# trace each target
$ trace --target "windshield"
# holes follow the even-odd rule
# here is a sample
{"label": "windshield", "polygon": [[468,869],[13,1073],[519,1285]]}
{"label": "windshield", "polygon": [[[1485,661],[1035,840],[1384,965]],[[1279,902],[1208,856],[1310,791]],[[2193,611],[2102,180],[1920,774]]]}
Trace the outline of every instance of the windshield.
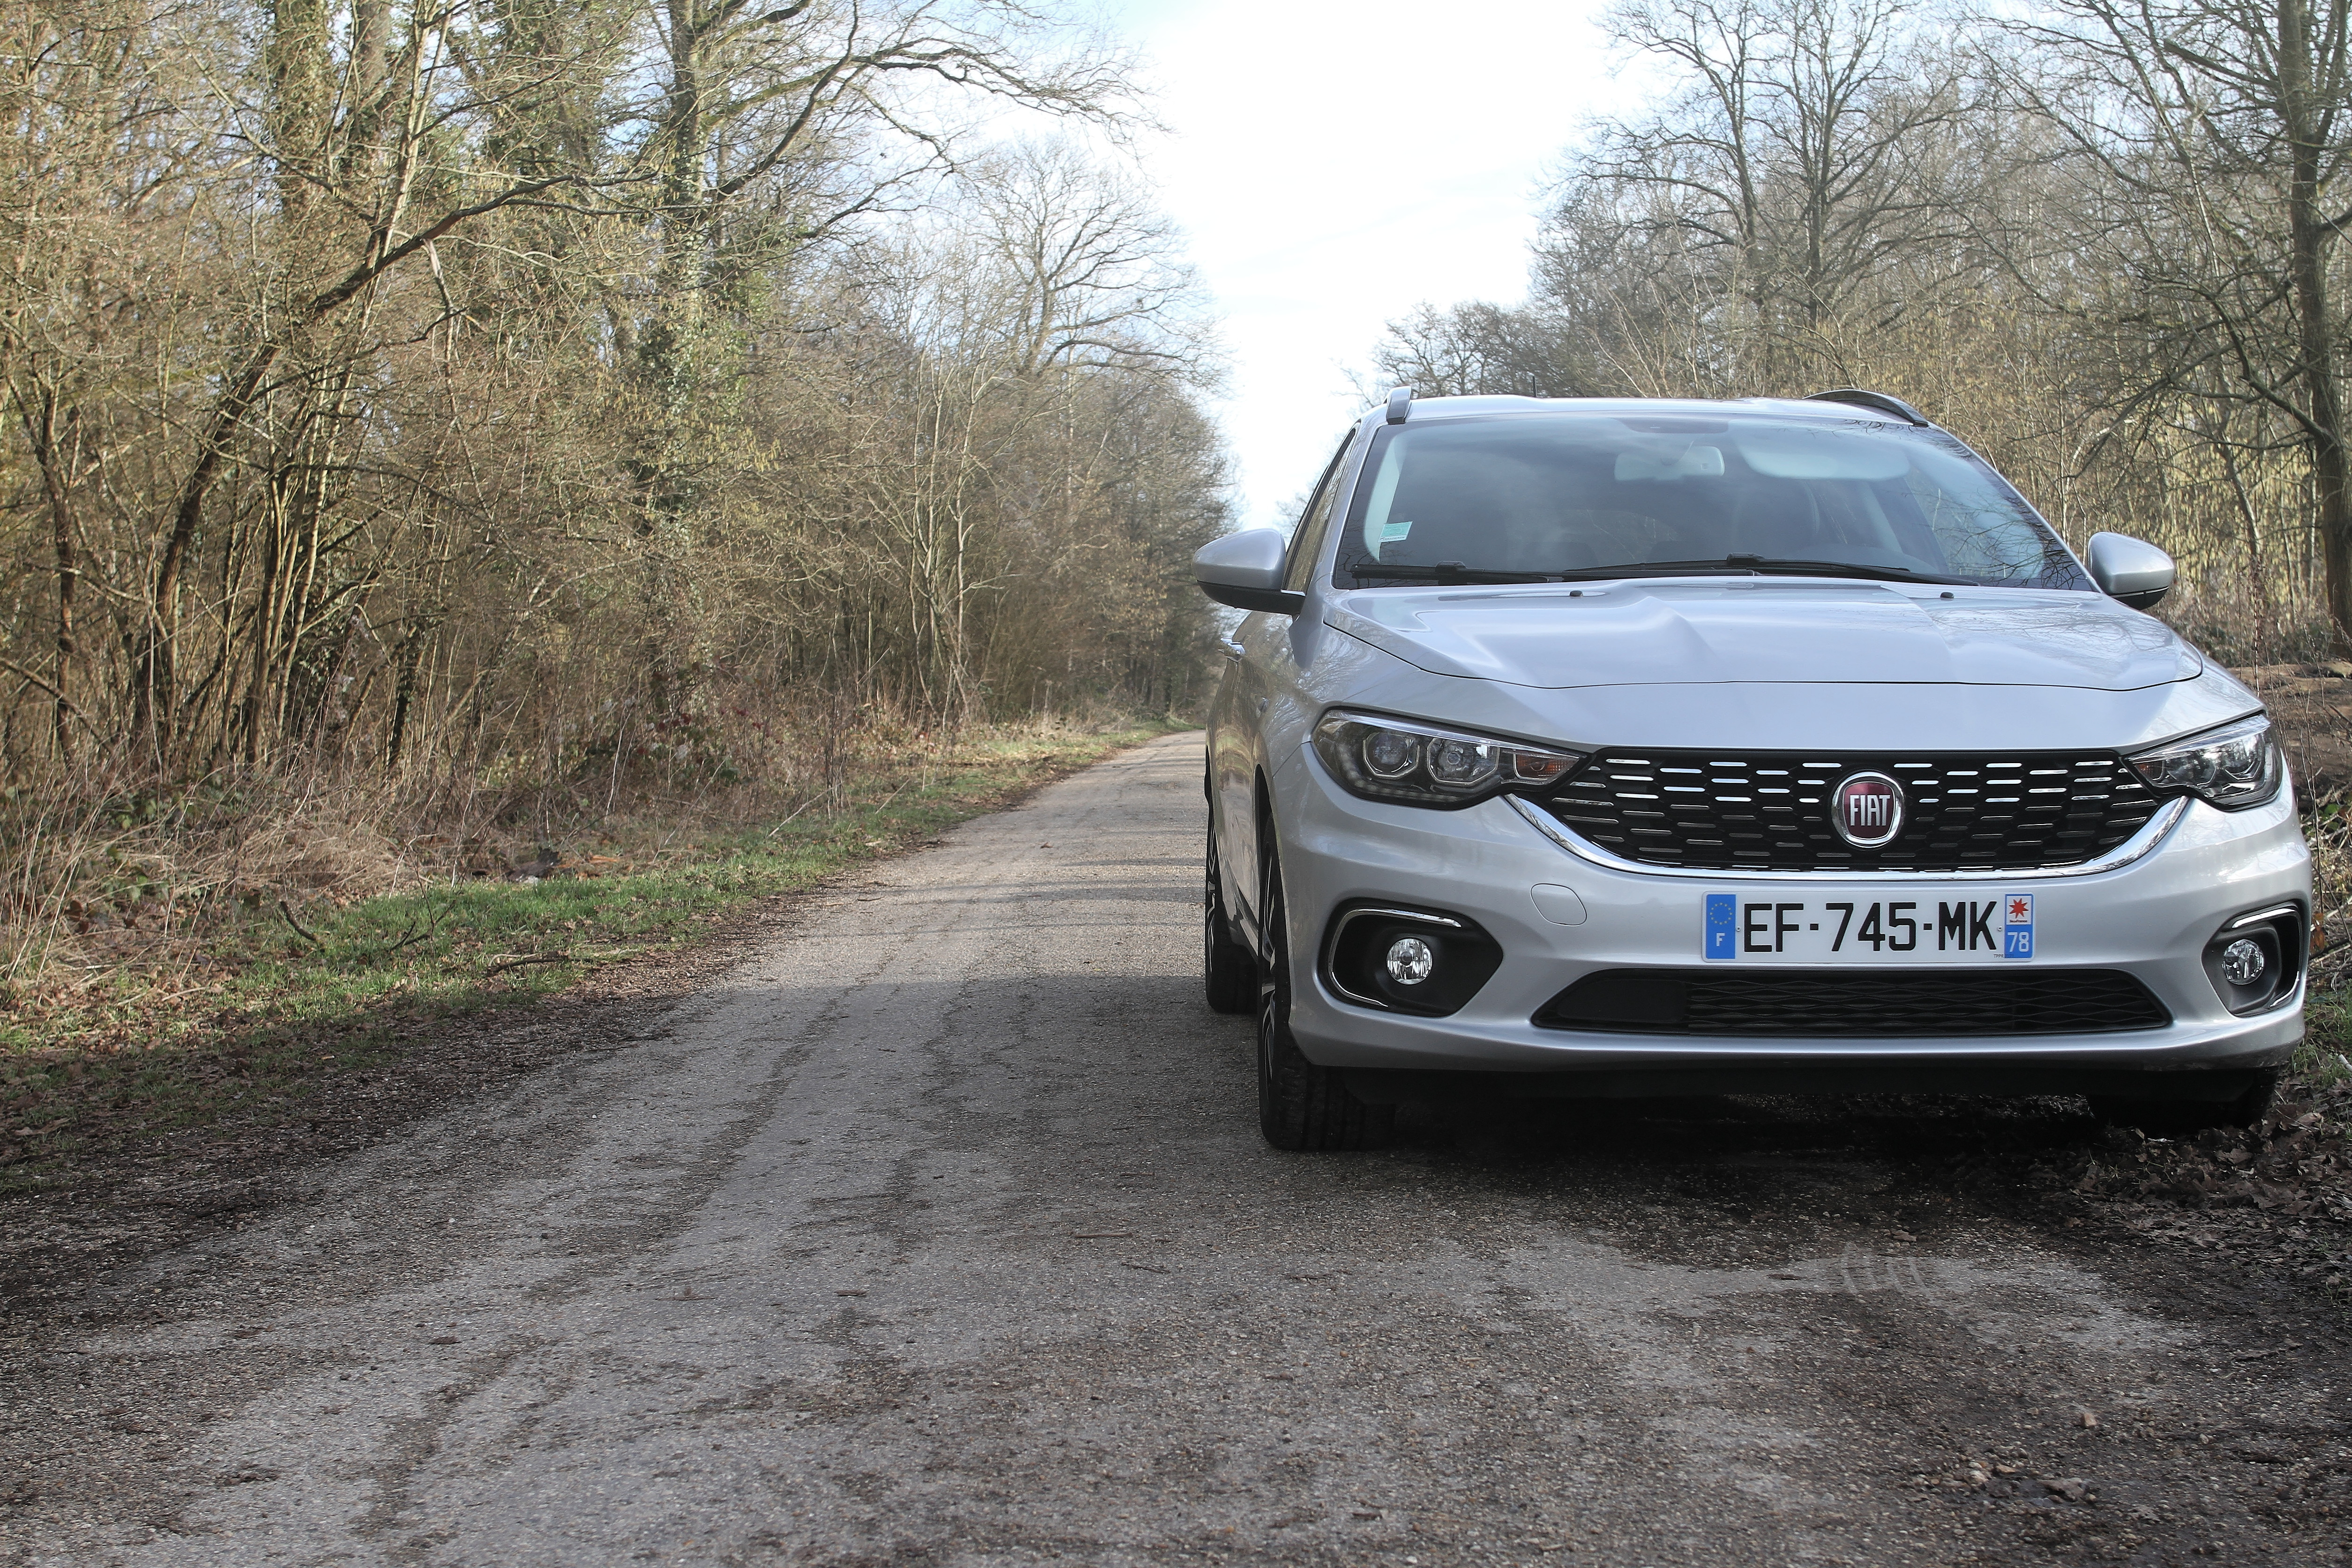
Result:
{"label": "windshield", "polygon": [[1828,571],[1834,574],[2052,589],[2088,589],[2093,585],[2020,496],[1959,442],[1940,431],[1858,420],[1597,414],[1434,421],[1381,428],[1353,500],[1335,562],[1333,585],[1349,589],[1419,582],[1537,580],[1693,571]]}

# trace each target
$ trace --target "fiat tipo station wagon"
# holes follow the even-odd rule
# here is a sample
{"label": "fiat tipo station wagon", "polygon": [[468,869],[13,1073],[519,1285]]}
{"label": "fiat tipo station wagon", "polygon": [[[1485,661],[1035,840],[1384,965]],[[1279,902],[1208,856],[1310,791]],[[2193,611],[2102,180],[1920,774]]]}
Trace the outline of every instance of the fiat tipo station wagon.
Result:
{"label": "fiat tipo station wagon", "polygon": [[2173,562],[2150,543],[2097,532],[2079,559],[2016,490],[1968,447],[1895,398],[1853,390],[1801,400],[1420,399],[1399,391],[1341,442],[1295,529],[1235,532],[1199,552],[1195,577],[1212,598],[1243,610],[1209,720],[1205,955],[1210,1005],[1256,1015],[1261,1126],[1280,1148],[1362,1148],[1385,1136],[1398,1103],[1466,1092],[1580,1097],[1885,1090],[2083,1094],[2101,1114],[2170,1133],[2258,1116],[2300,1036],[2311,873],[2283,759],[2259,701],[2146,610],[2172,584]]}

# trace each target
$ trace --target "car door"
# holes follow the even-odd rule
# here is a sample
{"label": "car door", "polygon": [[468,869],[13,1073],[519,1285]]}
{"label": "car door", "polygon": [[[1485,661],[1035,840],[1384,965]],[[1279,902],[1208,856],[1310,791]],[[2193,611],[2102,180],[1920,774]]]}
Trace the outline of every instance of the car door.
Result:
{"label": "car door", "polygon": [[[1293,617],[1261,611],[1248,616],[1223,639],[1229,666],[1212,712],[1211,759],[1221,849],[1220,881],[1227,895],[1227,909],[1254,942],[1257,935],[1259,846],[1255,791],[1260,772],[1270,771],[1269,743],[1265,721],[1276,691],[1296,686]],[[1303,590],[1328,529],[1353,435],[1351,431],[1328,465],[1293,533],[1285,583],[1295,591]]]}

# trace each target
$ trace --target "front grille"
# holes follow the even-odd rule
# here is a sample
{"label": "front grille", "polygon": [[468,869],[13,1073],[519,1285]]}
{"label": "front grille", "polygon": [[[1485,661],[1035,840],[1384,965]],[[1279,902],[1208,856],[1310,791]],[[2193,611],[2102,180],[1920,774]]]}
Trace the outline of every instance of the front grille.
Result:
{"label": "front grille", "polygon": [[1547,1003],[1532,1020],[1539,1026],[1597,1032],[1657,1035],[1833,1037],[1969,1037],[2090,1034],[2160,1028],[2171,1021],[2166,1008],[2134,976],[2114,970],[2021,970],[2012,973],[1866,973],[1673,971],[1618,969],[1591,973]]}
{"label": "front grille", "polygon": [[[2118,754],[2070,752],[1995,756],[1707,752],[1603,749],[1542,805],[1567,827],[1611,854],[1645,864],[1716,869],[1949,871],[1978,868],[2011,870],[2079,864],[2123,845],[2153,816],[2163,801]],[[1887,846],[1867,850],[1848,845],[1831,826],[1830,795],[1840,781],[1857,772],[1880,772],[1901,782],[1906,798],[1904,827]]]}

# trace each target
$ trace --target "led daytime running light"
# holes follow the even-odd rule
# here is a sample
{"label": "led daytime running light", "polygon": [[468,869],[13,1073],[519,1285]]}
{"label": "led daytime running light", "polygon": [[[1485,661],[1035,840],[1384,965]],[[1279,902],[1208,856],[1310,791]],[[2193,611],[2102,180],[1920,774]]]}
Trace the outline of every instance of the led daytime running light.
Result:
{"label": "led daytime running light", "polygon": [[1585,752],[1539,746],[1370,714],[1333,711],[1319,722],[1313,737],[1317,752],[1334,776],[1352,793],[1366,798],[1445,807],[1466,805],[1507,792],[1541,792],[1562,781],[1584,760]]}
{"label": "led daytime running light", "polygon": [[2245,809],[2274,799],[2284,780],[2284,760],[2266,717],[2259,715],[2130,755],[2128,761],[2151,787],[2168,794],[2189,794],[2224,810]]}

